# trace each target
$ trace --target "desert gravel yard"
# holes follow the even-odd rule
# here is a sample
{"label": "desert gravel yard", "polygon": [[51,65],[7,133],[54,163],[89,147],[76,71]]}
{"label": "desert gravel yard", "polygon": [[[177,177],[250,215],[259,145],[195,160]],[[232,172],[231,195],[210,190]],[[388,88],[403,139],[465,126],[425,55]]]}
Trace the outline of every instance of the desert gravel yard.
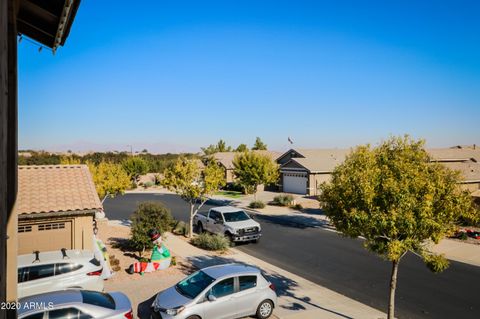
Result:
{"label": "desert gravel yard", "polygon": [[[121,270],[115,273],[113,277],[105,281],[105,292],[120,291],[126,294],[130,299],[132,303],[133,313],[139,318],[150,318],[150,306],[154,298],[158,292],[173,285],[196,269],[191,268],[190,264],[186,262],[177,256],[176,257],[177,265],[164,270],[151,273],[147,273],[143,275],[137,274],[130,275],[125,271],[132,263],[136,262],[135,256],[130,252],[120,250],[116,245],[129,238],[130,230],[129,226],[117,225],[110,225],[106,223],[99,224],[98,237],[104,241],[110,255],[114,255],[120,262]],[[149,257],[149,252],[145,252],[145,256]],[[175,256],[173,252],[171,256]]]}

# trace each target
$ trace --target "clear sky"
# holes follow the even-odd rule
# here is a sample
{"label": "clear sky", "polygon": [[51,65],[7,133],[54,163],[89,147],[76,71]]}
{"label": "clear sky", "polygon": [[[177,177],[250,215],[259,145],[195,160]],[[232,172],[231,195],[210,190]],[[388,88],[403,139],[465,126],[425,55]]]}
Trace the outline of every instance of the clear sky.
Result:
{"label": "clear sky", "polygon": [[26,41],[19,42],[19,148],[24,149],[104,149],[129,150],[131,144],[136,151],[145,148],[154,151],[195,151],[222,138],[230,145],[252,144],[259,135],[272,149],[283,150],[289,147],[287,137],[292,137],[295,147],[312,148],[348,147],[363,143],[375,144],[388,136],[408,133],[416,138],[426,138],[428,146],[435,147],[480,143],[480,1],[417,1],[298,1],[133,1],[82,0],[68,40],[54,57],[47,49],[39,53],[37,47]]}

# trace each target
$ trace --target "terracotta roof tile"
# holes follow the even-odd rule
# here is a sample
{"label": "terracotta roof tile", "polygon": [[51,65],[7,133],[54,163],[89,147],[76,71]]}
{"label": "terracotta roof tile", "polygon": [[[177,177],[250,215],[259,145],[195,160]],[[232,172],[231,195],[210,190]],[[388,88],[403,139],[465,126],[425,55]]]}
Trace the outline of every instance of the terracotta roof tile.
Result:
{"label": "terracotta roof tile", "polygon": [[89,170],[86,165],[43,165],[39,166],[19,166],[18,175],[18,192],[16,204],[16,210],[18,214],[25,214],[51,212],[71,211],[82,210],[101,209],[102,205],[99,199]]}

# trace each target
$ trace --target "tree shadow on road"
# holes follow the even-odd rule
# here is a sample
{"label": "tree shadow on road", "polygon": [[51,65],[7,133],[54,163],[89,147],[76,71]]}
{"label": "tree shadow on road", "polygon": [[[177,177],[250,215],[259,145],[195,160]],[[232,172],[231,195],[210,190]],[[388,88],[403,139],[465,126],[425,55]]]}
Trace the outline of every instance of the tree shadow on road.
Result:
{"label": "tree shadow on road", "polygon": [[[300,288],[297,282],[275,272],[266,272],[262,271],[264,275],[275,287],[278,298],[287,298],[289,301],[278,306],[282,308],[293,311],[299,311],[306,310],[308,306],[328,312],[341,318],[349,319],[353,319],[353,318],[325,307],[312,301],[310,297],[306,296],[302,296],[302,294],[296,291]],[[187,259],[190,263],[199,268],[202,268],[217,265],[233,263],[248,265],[244,263],[239,262],[235,259],[221,256],[194,256]]]}
{"label": "tree shadow on road", "polygon": [[324,220],[320,220],[316,218],[312,217],[298,215],[270,215],[258,214],[255,216],[258,221],[274,224],[277,224],[282,226],[302,229],[311,228],[317,228],[321,227],[325,228],[329,228],[331,227],[328,221]]}

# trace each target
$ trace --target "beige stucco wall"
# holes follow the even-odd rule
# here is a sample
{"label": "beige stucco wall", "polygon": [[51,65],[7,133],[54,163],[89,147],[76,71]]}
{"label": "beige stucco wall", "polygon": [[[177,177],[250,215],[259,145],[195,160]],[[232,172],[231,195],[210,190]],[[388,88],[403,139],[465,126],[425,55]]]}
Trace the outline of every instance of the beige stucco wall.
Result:
{"label": "beige stucco wall", "polygon": [[324,173],[320,174],[309,174],[308,179],[308,195],[310,196],[314,196],[319,195],[319,192],[318,187],[324,182],[329,182],[331,178],[331,174],[327,173]]}
{"label": "beige stucco wall", "polygon": [[227,183],[231,183],[234,182],[235,178],[233,169],[225,169],[225,175],[226,181]]}
{"label": "beige stucco wall", "polygon": [[10,219],[7,225],[7,256],[6,275],[7,279],[6,283],[7,285],[6,298],[7,302],[16,301],[17,297],[17,280],[18,276],[17,263],[17,249],[18,245],[17,236],[17,227],[18,223],[16,214],[12,214]]}
{"label": "beige stucco wall", "polygon": [[[26,225],[30,225],[50,223],[56,223],[63,222],[71,224],[71,233],[70,240],[72,249],[88,250],[92,250],[93,224],[93,215],[87,216],[80,216],[60,217],[56,218],[52,217],[29,219],[24,219],[19,221],[18,225],[22,226]],[[19,240],[18,245],[18,249],[16,249],[15,255],[25,253],[32,250],[32,243]],[[35,238],[35,236],[45,236],[49,233],[34,231],[28,235],[28,238]],[[59,243],[58,249],[62,248],[62,243]],[[14,229],[18,229],[17,225]]]}

